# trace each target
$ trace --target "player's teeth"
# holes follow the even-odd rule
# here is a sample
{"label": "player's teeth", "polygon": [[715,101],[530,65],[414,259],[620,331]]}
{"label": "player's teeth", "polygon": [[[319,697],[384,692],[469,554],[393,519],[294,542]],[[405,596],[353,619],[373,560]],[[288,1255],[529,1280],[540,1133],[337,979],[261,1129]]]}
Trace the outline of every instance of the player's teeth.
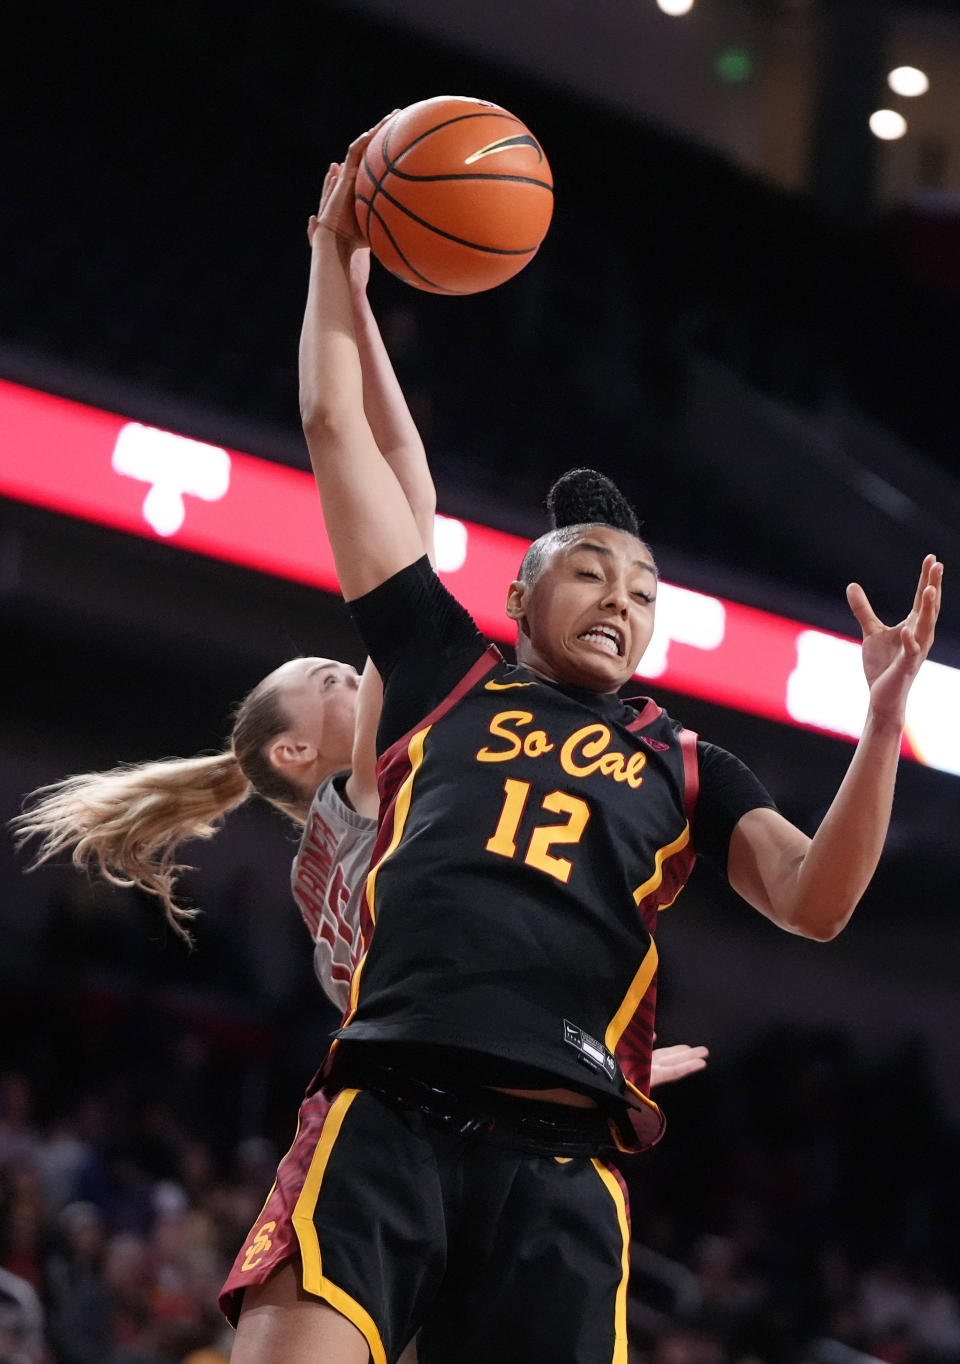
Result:
{"label": "player's teeth", "polygon": [[615,638],[603,631],[597,630],[591,630],[586,632],[580,637],[594,640],[601,643],[613,653],[618,654],[619,648]]}

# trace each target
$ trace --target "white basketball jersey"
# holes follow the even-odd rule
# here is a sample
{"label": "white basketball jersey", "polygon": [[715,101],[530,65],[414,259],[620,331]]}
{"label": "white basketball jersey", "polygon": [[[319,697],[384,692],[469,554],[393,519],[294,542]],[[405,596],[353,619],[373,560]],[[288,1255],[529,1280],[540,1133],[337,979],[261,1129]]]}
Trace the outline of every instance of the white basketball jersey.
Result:
{"label": "white basketball jersey", "polygon": [[335,787],[347,775],[341,772],[326,779],[318,788],[311,805],[300,846],[292,866],[291,883],[294,897],[315,944],[314,967],[318,980],[331,1001],[344,1011],[348,1003],[350,981],[361,954],[360,909],[376,835],[376,820],[357,813],[345,803]]}

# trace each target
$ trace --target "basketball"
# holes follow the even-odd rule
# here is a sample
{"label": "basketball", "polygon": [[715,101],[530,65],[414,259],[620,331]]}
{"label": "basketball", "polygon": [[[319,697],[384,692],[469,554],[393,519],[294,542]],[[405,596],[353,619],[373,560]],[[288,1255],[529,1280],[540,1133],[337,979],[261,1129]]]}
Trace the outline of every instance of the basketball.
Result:
{"label": "basketball", "polygon": [[356,210],[359,227],[381,264],[399,278],[419,289],[441,294],[470,294],[490,289],[515,276],[536,253],[549,227],[553,206],[553,180],[547,159],[538,141],[518,118],[495,104],[464,97],[441,96],[414,103],[391,117],[369,144],[356,178]]}

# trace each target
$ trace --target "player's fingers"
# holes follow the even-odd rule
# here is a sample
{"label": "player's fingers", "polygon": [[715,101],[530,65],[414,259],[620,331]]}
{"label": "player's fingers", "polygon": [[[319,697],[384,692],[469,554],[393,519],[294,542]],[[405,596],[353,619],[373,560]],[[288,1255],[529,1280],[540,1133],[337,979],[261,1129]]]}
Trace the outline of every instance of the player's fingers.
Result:
{"label": "player's fingers", "polygon": [[338,163],[331,162],[326,172],[322,185],[319,204],[316,217],[322,213],[329,199],[337,180],[340,168]]}
{"label": "player's fingers", "polygon": [[924,590],[915,628],[916,638],[923,649],[928,650],[933,641],[940,605],[939,584],[930,583]]}
{"label": "player's fingers", "polygon": [[397,114],[401,112],[400,108],[395,108],[387,114],[383,116],[371,130],[369,130],[368,137],[372,137],[377,132]]}
{"label": "player's fingers", "polygon": [[656,1048],[652,1055],[650,1083],[655,1086],[673,1082],[703,1070],[706,1066],[709,1053],[708,1048],[701,1045],[677,1044],[670,1047]]}
{"label": "player's fingers", "polygon": [[931,573],[937,561],[936,556],[929,554],[924,558],[913,603],[913,610],[919,613],[923,591],[931,581]]}
{"label": "player's fingers", "polygon": [[661,1082],[668,1082],[686,1077],[699,1072],[706,1068],[706,1059],[691,1055],[676,1060],[662,1068]]}
{"label": "player's fingers", "polygon": [[871,606],[864,590],[859,583],[850,583],[846,590],[847,601],[865,636],[883,627],[882,623],[875,614]]}
{"label": "player's fingers", "polygon": [[340,164],[332,161],[325,175],[321,191],[321,206],[326,202],[333,190],[336,184],[340,174]]}
{"label": "player's fingers", "polygon": [[671,1064],[679,1060],[690,1059],[705,1059],[710,1053],[706,1046],[695,1046],[688,1044],[676,1044],[668,1047],[658,1048],[656,1054],[658,1059],[664,1063]]}
{"label": "player's fingers", "polygon": [[368,144],[384,125],[398,113],[400,109],[394,109],[378,121],[374,126],[363,133],[350,144],[344,165],[344,169],[354,169],[359,163],[360,159]]}
{"label": "player's fingers", "polygon": [[921,649],[915,624],[905,623],[900,628],[899,637],[906,657],[913,662],[920,653]]}
{"label": "player's fingers", "polygon": [[942,578],[943,565],[935,555],[928,555],[924,562],[925,578],[924,587],[931,587],[938,588],[940,582]]}
{"label": "player's fingers", "polygon": [[932,587],[934,591],[934,602],[936,613],[939,614],[942,594],[942,585],[944,566],[942,562],[936,561],[931,568],[928,586]]}

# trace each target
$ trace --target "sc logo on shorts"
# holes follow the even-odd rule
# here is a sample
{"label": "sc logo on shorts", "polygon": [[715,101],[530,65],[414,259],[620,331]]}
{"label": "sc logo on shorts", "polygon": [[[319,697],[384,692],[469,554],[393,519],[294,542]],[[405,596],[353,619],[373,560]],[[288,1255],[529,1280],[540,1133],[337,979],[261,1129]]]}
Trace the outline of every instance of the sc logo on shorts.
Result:
{"label": "sc logo on shorts", "polygon": [[272,1241],[269,1234],[276,1229],[276,1221],[268,1221],[258,1228],[255,1234],[254,1239],[247,1250],[241,1271],[250,1271],[259,1265],[263,1257],[272,1248]]}

